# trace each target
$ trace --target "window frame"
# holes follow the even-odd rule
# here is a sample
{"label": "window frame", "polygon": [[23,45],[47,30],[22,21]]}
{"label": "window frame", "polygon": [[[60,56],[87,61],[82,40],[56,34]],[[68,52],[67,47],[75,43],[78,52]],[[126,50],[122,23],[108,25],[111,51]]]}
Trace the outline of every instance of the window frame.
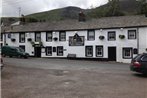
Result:
{"label": "window frame", "polygon": [[[19,43],[25,43],[25,42],[26,36],[25,38],[25,33],[19,33]],[[24,41],[22,41],[21,35],[24,35]]]}
{"label": "window frame", "polygon": [[[115,41],[116,39],[116,31],[108,31],[107,35],[108,33],[108,41]],[[115,37],[114,35],[114,39],[111,38],[110,40],[110,33],[114,33]]]}
{"label": "window frame", "polygon": [[[49,46],[45,47],[46,56],[52,56],[53,52],[52,46]],[[46,50],[50,48],[51,50],[51,54],[47,54],[49,53],[47,51],[49,50]]]}
{"label": "window frame", "polygon": [[[57,46],[57,56],[63,56],[64,54],[64,47],[62,46]],[[62,54],[59,54],[59,48],[62,48]]]}
{"label": "window frame", "polygon": [[[35,32],[35,42],[39,42],[41,41],[41,32]],[[37,34],[39,34],[40,36],[40,40],[38,41],[37,38]]]}
{"label": "window frame", "polygon": [[[88,57],[93,57],[93,47],[94,46],[85,46],[85,56]],[[91,47],[92,49],[91,48],[92,52],[91,56],[88,55],[87,50],[88,47]]]}
{"label": "window frame", "polygon": [[[59,41],[66,41],[66,31],[59,31]],[[64,33],[64,37],[60,35],[62,35],[62,33]],[[63,38],[64,38],[64,39]]]}
{"label": "window frame", "polygon": [[[53,32],[52,31],[48,31],[47,33],[46,31],[46,42],[52,42],[53,38]],[[48,34],[51,34],[51,39],[49,40]]]}
{"label": "window frame", "polygon": [[[90,41],[94,41],[95,39],[95,30],[87,30],[87,40]],[[90,32],[93,32],[93,36],[90,36]],[[94,38],[89,38],[92,37]]]}
{"label": "window frame", "polygon": [[[132,59],[133,57],[133,48],[131,47],[123,47],[122,49],[122,53],[123,59]],[[126,55],[125,57],[125,49],[130,49],[131,54],[129,54],[131,55],[127,57]]]}
{"label": "window frame", "polygon": [[[102,45],[99,46],[96,46],[95,50],[96,48],[96,57],[103,57],[104,53],[104,49]],[[98,49],[98,47],[101,48],[102,48],[102,54],[101,55],[97,55],[98,53],[97,47]]]}
{"label": "window frame", "polygon": [[[128,30],[128,40],[129,38],[130,40],[133,39],[132,40],[137,38],[136,35],[137,30],[136,32],[136,30]],[[129,37],[130,33],[129,35],[130,31],[132,34],[132,31],[136,34],[133,35],[136,37],[132,38],[130,36]]]}

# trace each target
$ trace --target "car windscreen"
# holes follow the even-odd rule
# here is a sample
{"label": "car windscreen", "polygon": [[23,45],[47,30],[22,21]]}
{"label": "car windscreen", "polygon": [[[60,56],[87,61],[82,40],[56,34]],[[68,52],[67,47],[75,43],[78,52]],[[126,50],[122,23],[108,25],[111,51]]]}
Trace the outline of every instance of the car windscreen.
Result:
{"label": "car windscreen", "polygon": [[24,50],[18,47],[17,49],[16,47],[17,51],[22,52],[24,52]]}
{"label": "car windscreen", "polygon": [[132,59],[137,60],[143,55],[139,54]]}

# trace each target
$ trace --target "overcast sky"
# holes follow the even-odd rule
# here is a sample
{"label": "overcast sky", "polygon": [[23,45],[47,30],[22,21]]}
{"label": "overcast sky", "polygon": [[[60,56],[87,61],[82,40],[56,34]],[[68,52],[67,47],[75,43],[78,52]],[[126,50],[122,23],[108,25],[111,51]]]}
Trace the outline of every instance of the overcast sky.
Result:
{"label": "overcast sky", "polygon": [[3,16],[7,16],[11,17],[12,16],[17,16],[15,17],[19,16],[19,12],[20,13],[25,15],[38,12],[47,11],[53,9],[60,8],[68,6],[75,6],[86,9],[92,7],[90,6],[96,7],[104,4],[108,2],[108,0],[3,0],[0,2],[2,9],[0,12],[0,15]]}

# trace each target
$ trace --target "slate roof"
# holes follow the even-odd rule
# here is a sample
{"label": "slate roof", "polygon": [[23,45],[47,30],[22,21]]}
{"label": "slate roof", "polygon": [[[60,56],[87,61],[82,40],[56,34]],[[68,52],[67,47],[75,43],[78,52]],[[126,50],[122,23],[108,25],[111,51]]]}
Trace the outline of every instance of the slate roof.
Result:
{"label": "slate roof", "polygon": [[134,27],[142,27],[146,26],[147,28],[147,17],[146,17],[142,15],[138,15],[134,16],[128,16],[112,17],[108,17],[96,19],[88,20],[84,22],[80,22],[77,20],[67,20],[61,21],[45,22],[31,23],[27,23],[23,25],[20,25],[8,27],[2,27],[2,33],[5,29],[5,32],[27,32],[44,31],[54,31],[67,30],[65,31],[70,30],[76,30],[99,29],[115,28],[119,28]]}

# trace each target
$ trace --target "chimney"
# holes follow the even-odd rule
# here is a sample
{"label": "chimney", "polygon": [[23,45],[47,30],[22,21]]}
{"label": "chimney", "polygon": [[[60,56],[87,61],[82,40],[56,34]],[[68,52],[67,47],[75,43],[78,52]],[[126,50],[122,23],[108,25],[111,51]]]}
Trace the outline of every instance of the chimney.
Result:
{"label": "chimney", "polygon": [[84,14],[82,10],[79,14],[79,22],[85,22],[86,20],[85,14]]}

